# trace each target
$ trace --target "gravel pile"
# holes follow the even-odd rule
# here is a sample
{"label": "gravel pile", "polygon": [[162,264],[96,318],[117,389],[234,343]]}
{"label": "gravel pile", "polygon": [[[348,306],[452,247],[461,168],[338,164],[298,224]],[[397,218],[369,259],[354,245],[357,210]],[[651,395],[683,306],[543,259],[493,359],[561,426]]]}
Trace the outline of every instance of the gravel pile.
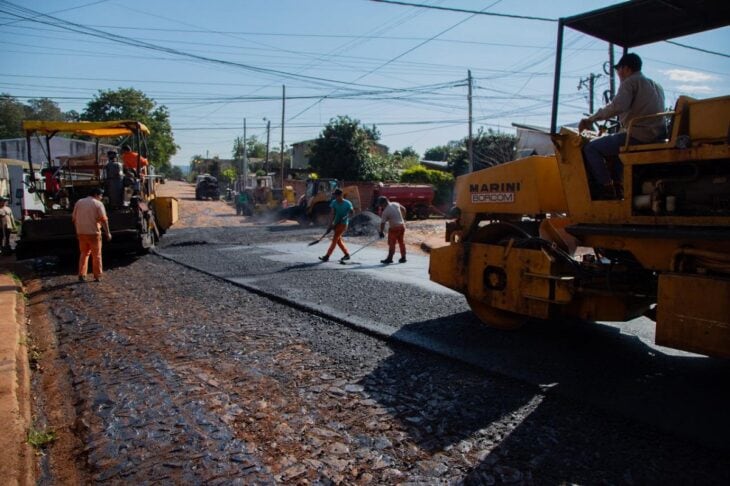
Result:
{"label": "gravel pile", "polygon": [[377,215],[369,211],[364,211],[352,218],[346,234],[348,236],[376,236],[379,232],[381,218]]}

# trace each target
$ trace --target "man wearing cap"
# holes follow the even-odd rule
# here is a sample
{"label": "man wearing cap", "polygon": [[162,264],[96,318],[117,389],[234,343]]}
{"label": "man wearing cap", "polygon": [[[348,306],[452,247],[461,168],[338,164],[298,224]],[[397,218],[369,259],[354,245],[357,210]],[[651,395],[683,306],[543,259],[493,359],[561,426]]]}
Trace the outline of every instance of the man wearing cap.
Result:
{"label": "man wearing cap", "polygon": [[342,189],[334,189],[333,195],[336,197],[330,202],[331,214],[331,218],[329,227],[334,230],[334,235],[331,243],[325,255],[318,258],[323,261],[328,261],[337,245],[343,251],[344,255],[341,259],[342,261],[350,259],[349,251],[343,241],[342,236],[348,227],[349,219],[352,215],[354,209],[352,203],[348,200],[344,198]]}
{"label": "man wearing cap", "polygon": [[[619,133],[596,138],[583,147],[583,153],[593,180],[599,189],[601,199],[620,197],[623,167],[619,160],[610,173],[605,161],[607,157],[617,157],[620,149],[626,142],[626,129],[631,121],[638,117],[659,113],[665,111],[665,99],[662,87],[641,73],[642,62],[640,57],[632,52],[624,55],[614,67],[621,82],[618,92],[611,102],[587,118],[582,119],[579,124],[579,131],[590,129],[595,121],[608,119],[617,115],[623,130]],[[652,117],[636,121],[631,128],[631,143],[649,143],[666,137],[666,127],[664,117]]]}
{"label": "man wearing cap", "polygon": [[393,257],[395,253],[396,242],[399,247],[401,257],[399,263],[406,263],[406,249],[404,241],[406,208],[397,202],[390,202],[386,196],[380,196],[377,201],[378,205],[382,209],[381,218],[380,230],[379,234],[381,238],[385,237],[384,231],[386,223],[389,225],[388,234],[388,245],[389,249],[387,258],[380,262],[384,264],[389,264],[393,263]]}
{"label": "man wearing cap", "polygon": [[100,188],[93,188],[87,197],[77,201],[73,209],[72,218],[79,243],[80,256],[78,270],[78,281],[85,281],[88,268],[88,257],[92,256],[92,269],[95,281],[99,282],[102,274],[102,248],[101,233],[102,227],[108,242],[112,237],[110,232],[107,215],[101,199],[103,192]]}
{"label": "man wearing cap", "polygon": [[10,246],[10,233],[15,230],[15,223],[11,208],[7,206],[7,199],[4,197],[0,197],[0,230],[2,234],[2,241],[1,253],[7,255],[11,254],[12,250]]}

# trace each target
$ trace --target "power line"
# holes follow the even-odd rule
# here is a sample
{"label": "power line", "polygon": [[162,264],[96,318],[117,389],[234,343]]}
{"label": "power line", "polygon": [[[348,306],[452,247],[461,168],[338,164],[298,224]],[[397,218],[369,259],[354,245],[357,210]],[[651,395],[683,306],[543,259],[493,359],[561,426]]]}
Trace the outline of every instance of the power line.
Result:
{"label": "power line", "polygon": [[374,2],[391,4],[405,6],[422,8],[440,10],[491,16],[528,20],[544,21],[549,22],[557,22],[557,19],[531,16],[526,16],[511,14],[506,14],[490,12],[478,11],[431,5],[410,3],[392,0],[370,0]]}
{"label": "power line", "polygon": [[[308,80],[325,85],[353,85],[355,82],[347,82],[313,76],[304,75],[266,68],[259,67],[247,64],[199,55],[134,39],[120,35],[110,36],[108,32],[104,32],[97,29],[90,28],[81,24],[71,22],[16,5],[10,2],[2,1],[3,4],[7,4],[21,12],[26,12],[25,15],[1,9],[0,12],[28,21],[49,25],[73,32],[114,41],[121,44],[166,53],[199,61],[239,68],[267,75],[282,77],[287,79]],[[357,84],[359,86],[373,88],[379,88],[378,86]],[[54,21],[42,20],[37,17],[46,17]],[[27,16],[30,14],[36,17]]]}
{"label": "power line", "polygon": [[722,57],[730,58],[730,54],[723,53],[715,51],[712,51],[705,49],[688,45],[673,41],[666,40],[665,42],[674,45],[688,49],[719,56]]}
{"label": "power line", "polygon": [[[398,59],[419,48],[432,40],[453,29],[474,17],[474,15],[470,15],[470,16],[443,30],[402,53],[387,61],[381,65],[355,79],[353,82],[356,82]],[[290,120],[296,118],[318,104],[327,97],[323,97],[322,99],[302,110],[292,117]],[[483,11],[488,9],[501,2],[503,0],[497,0],[483,9]]]}
{"label": "power line", "polygon": [[[106,2],[110,0],[98,0],[93,2],[92,2],[74,7],[58,10],[51,12],[53,14],[61,13],[79,9],[98,4]],[[0,25],[0,27],[4,27],[10,25],[21,22],[21,20],[13,20],[15,21],[10,21]]]}

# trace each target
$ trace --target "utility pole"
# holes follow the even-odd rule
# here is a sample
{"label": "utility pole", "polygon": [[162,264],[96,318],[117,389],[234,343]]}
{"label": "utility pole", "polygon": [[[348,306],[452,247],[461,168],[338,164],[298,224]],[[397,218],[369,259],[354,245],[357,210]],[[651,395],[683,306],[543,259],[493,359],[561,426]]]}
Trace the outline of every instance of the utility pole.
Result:
{"label": "utility pole", "polygon": [[285,122],[285,102],[286,98],[285,85],[282,85],[282,107],[281,130],[281,144],[280,155],[281,177],[281,187],[283,191],[284,185],[284,144]]}
{"label": "utility pole", "polygon": [[265,161],[265,165],[267,172],[269,169],[269,158],[270,136],[270,120],[267,120],[267,137],[266,148]]}
{"label": "utility pole", "polygon": [[602,75],[598,74],[591,73],[587,78],[583,78],[579,81],[578,90],[587,87],[589,91],[589,113],[593,115],[594,109],[594,93],[595,81]]}
{"label": "utility pole", "polygon": [[247,181],[248,171],[247,147],[246,120],[244,117],[243,122],[243,171],[242,169],[243,175],[243,189],[245,189]]}
{"label": "utility pole", "polygon": [[472,76],[470,70],[468,70],[468,147],[469,169],[470,173],[474,171],[473,144],[472,123]]}
{"label": "utility pole", "polygon": [[615,96],[616,91],[615,86],[615,71],[613,68],[615,62],[614,53],[614,48],[613,43],[609,43],[609,71],[610,99],[607,100],[606,103],[612,101]]}

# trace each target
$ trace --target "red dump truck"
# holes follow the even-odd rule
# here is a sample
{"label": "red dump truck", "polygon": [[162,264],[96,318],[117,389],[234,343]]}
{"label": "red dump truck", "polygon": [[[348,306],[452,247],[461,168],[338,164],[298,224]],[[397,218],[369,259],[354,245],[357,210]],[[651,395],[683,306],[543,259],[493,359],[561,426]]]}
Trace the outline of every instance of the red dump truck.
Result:
{"label": "red dump truck", "polygon": [[375,186],[373,193],[373,210],[377,215],[381,211],[377,207],[377,200],[379,196],[385,196],[391,201],[397,202],[404,206],[407,210],[407,217],[410,219],[427,219],[430,215],[432,211],[432,205],[435,193],[433,186],[426,184],[379,184]]}

